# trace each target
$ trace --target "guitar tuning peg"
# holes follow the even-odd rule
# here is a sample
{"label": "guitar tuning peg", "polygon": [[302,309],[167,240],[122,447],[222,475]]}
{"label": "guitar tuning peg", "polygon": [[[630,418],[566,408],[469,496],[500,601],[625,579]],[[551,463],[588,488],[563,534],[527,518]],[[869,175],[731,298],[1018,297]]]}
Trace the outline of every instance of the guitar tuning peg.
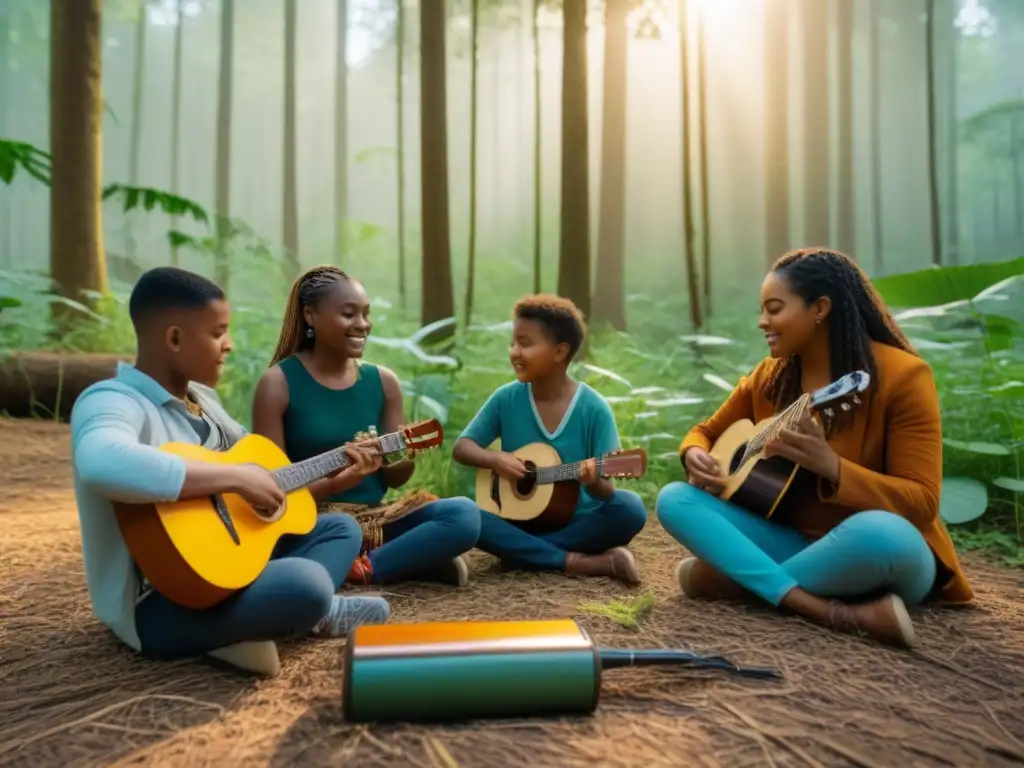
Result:
{"label": "guitar tuning peg", "polygon": [[841,407],[842,411],[847,412],[851,410],[851,407],[849,403],[848,403],[843,402],[840,407]]}
{"label": "guitar tuning peg", "polygon": [[834,416],[834,412],[832,408],[828,408],[824,409],[824,413],[828,418],[832,418]]}
{"label": "guitar tuning peg", "polygon": [[377,438],[378,436],[377,430],[375,425],[371,425],[369,428],[369,436],[372,438]]}
{"label": "guitar tuning peg", "polygon": [[860,398],[858,396],[854,395],[852,398],[852,402],[859,405],[861,402]]}

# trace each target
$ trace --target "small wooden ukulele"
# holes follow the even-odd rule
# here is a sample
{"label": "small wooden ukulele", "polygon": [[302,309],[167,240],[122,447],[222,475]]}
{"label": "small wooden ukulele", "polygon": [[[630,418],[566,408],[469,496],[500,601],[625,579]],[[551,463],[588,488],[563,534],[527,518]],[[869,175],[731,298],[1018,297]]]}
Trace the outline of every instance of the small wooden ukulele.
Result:
{"label": "small wooden ukulele", "polygon": [[[581,488],[578,480],[582,462],[563,463],[556,450],[547,443],[532,443],[509,453],[523,461],[528,470],[527,475],[515,482],[506,481],[490,469],[478,469],[476,476],[476,500],[479,507],[511,521],[522,523],[535,522],[546,527],[562,527],[570,522],[575,511]],[[647,457],[644,448],[611,451],[595,459],[598,476],[606,478],[640,478],[646,473]]]}
{"label": "small wooden ukulele", "polygon": [[[187,459],[226,464],[255,464],[270,470],[277,483],[287,494],[285,502],[277,511],[256,510],[238,494],[228,493],[202,498],[151,504],[114,504],[115,516],[129,552],[152,587],[170,600],[190,609],[210,608],[253,582],[265,568],[281,535],[309,533],[317,520],[317,506],[307,486],[350,465],[343,446],[294,464],[276,444],[262,435],[248,434],[224,452],[186,443],[166,443],[160,449]],[[441,445],[444,431],[436,418],[401,427],[398,431],[374,438],[380,452],[386,456],[402,453],[406,456]]]}
{"label": "small wooden ukulele", "polygon": [[780,413],[755,424],[747,419],[734,422],[719,437],[709,452],[720,464],[723,489],[719,497],[756,514],[769,518],[774,514],[780,501],[788,490],[801,466],[780,456],[764,457],[765,447],[785,428],[794,429],[805,413],[823,413],[832,416],[832,406],[837,404],[841,410],[847,411],[861,402],[858,396],[869,387],[870,375],[863,371],[855,371],[810,394],[805,394]]}

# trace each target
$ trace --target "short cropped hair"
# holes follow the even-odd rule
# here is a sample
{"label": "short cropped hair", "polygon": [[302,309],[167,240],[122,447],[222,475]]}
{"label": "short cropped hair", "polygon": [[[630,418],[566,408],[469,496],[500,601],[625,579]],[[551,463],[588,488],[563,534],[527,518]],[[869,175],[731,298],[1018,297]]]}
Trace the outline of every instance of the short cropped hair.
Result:
{"label": "short cropped hair", "polygon": [[149,317],[164,311],[178,309],[201,309],[211,302],[226,298],[223,290],[214,282],[198,274],[174,267],[158,267],[145,272],[139,279],[133,288],[129,301],[129,314],[133,324],[137,327]]}
{"label": "short cropped hair", "polygon": [[535,321],[543,326],[556,343],[565,343],[569,345],[569,352],[567,360],[572,360],[586,340],[587,330],[582,311],[570,300],[561,296],[549,294],[539,294],[525,297],[515,304],[514,311],[514,318]]}

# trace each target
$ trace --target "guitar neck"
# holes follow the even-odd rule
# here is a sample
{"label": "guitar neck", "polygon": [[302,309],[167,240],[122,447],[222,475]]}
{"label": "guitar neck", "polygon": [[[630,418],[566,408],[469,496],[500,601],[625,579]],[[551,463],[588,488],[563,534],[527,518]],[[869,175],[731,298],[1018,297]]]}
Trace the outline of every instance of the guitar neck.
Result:
{"label": "guitar neck", "polygon": [[[537,484],[547,484],[572,480],[578,480],[582,466],[584,461],[567,463],[549,467],[539,467],[534,472]],[[603,468],[603,458],[599,457],[596,460],[597,475],[600,476]]]}
{"label": "guitar neck", "polygon": [[[345,469],[352,463],[345,452],[345,445],[304,460],[275,470],[272,474],[279,487],[287,493],[303,488],[337,471]],[[378,438],[381,453],[385,455],[405,449],[405,443],[402,433],[396,432]]]}

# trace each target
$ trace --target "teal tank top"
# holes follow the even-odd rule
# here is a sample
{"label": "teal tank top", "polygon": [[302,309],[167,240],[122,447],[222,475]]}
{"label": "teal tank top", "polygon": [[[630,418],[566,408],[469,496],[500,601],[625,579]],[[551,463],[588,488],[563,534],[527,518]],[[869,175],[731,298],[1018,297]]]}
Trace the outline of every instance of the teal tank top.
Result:
{"label": "teal tank top", "polygon": [[[381,421],[384,411],[385,398],[378,367],[367,363],[360,364],[355,385],[342,390],[330,389],[317,382],[297,357],[291,356],[281,361],[279,365],[286,378],[289,392],[289,405],[283,416],[285,451],[292,462],[298,462],[334,449],[352,440],[357,432],[366,431],[372,426],[382,433]],[[331,497],[329,501],[363,504],[377,506],[388,490],[381,471],[364,478],[360,483],[341,494]]]}

